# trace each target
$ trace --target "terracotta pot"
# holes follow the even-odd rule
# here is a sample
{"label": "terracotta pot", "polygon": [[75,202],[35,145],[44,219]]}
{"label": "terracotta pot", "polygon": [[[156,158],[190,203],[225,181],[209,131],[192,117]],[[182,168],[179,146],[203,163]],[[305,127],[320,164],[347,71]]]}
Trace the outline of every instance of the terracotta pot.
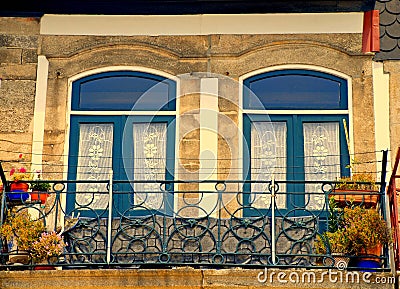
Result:
{"label": "terracotta pot", "polygon": [[339,206],[348,206],[350,203],[355,204],[363,204],[367,208],[376,207],[380,197],[380,193],[376,191],[364,190],[357,190],[339,189],[335,189],[329,196],[329,198],[333,197],[336,202],[337,202]]}
{"label": "terracotta pot", "polygon": [[33,191],[30,193],[31,197],[31,201],[39,201],[40,199],[41,204],[45,204],[47,199],[49,195],[47,191]]}
{"label": "terracotta pot", "polygon": [[341,270],[343,270],[347,268],[350,260],[351,259],[343,254],[339,253],[332,253],[332,255],[334,259],[334,264],[335,268],[337,268]]}
{"label": "terracotta pot", "polygon": [[381,256],[382,251],[382,247],[379,243],[378,245],[372,248],[367,249],[367,255],[368,255],[379,256],[377,257]]}
{"label": "terracotta pot", "polygon": [[11,182],[10,190],[13,192],[27,192],[29,188],[29,184],[25,183],[17,182],[13,182],[12,184]]}

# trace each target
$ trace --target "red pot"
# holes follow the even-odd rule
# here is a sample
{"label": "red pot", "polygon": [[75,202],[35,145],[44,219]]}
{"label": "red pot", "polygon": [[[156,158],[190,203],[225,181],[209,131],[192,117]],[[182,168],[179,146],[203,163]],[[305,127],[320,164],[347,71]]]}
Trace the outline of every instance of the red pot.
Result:
{"label": "red pot", "polygon": [[31,201],[38,201],[40,200],[42,204],[46,204],[45,203],[49,195],[47,192],[39,191],[33,191],[30,193],[31,197]]}
{"label": "red pot", "polygon": [[16,191],[23,192],[27,192],[29,188],[29,184],[25,183],[17,182],[13,182],[12,184],[11,182],[10,190],[15,192]]}

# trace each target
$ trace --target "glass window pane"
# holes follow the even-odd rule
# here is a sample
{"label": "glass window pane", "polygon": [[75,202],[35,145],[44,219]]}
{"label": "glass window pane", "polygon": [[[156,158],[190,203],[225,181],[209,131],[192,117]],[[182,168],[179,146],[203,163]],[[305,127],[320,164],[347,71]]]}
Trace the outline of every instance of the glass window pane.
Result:
{"label": "glass window pane", "polygon": [[[80,124],[79,129],[79,149],[77,175],[77,180],[108,180],[109,172],[112,168],[113,127],[113,124],[100,124],[92,123],[90,124]],[[100,194],[97,192],[107,192],[106,184],[100,184],[94,183],[88,184],[82,183],[84,184],[77,184],[77,192],[76,201],[78,205],[90,205],[91,208],[96,209],[105,209],[108,204],[108,194]]]}
{"label": "glass window pane", "polygon": [[[165,180],[166,164],[166,139],[167,127],[166,123],[134,123],[133,128],[133,134],[134,144],[133,148],[134,152],[134,180],[143,180],[148,181],[161,180]],[[156,209],[163,209],[164,205],[163,200],[163,194],[159,183],[150,183],[135,183],[134,187],[135,195],[134,200],[135,204],[141,204],[147,208]]]}
{"label": "glass window pane", "polygon": [[115,76],[104,76],[100,75],[96,78],[91,77],[87,80],[78,81],[79,89],[78,101],[73,103],[73,109],[100,110],[124,110],[128,111],[133,110],[149,110],[174,109],[174,105],[171,96],[172,82],[163,78],[158,79],[149,78],[142,76],[127,75]]}
{"label": "glass window pane", "polygon": [[[340,154],[339,131],[339,122],[328,122],[324,123],[303,123],[304,143],[305,180],[310,181],[333,181],[340,177]],[[311,210],[317,210],[322,209],[325,203],[325,196],[321,188],[321,183],[317,184],[306,184],[306,192],[313,193],[315,194],[306,194],[306,207]]]}
{"label": "glass window pane", "polygon": [[[251,180],[270,181],[273,175],[275,179],[285,181],[286,179],[286,160],[287,156],[286,149],[287,130],[285,122],[270,122],[258,121],[252,122],[251,129]],[[259,193],[268,191],[266,184],[258,183],[253,184],[251,189],[253,193],[252,198],[255,199],[253,206],[261,208],[269,208],[271,201],[270,194],[266,195],[259,194]],[[286,188],[284,184],[280,184],[279,193],[276,200],[278,208],[286,208],[286,195],[285,197]]]}
{"label": "glass window pane", "polygon": [[292,71],[288,71],[271,73],[251,78],[245,81],[245,85],[252,91],[245,94],[245,107],[253,109],[343,109],[347,109],[347,102],[345,90],[346,83],[343,79],[327,74],[316,72]]}

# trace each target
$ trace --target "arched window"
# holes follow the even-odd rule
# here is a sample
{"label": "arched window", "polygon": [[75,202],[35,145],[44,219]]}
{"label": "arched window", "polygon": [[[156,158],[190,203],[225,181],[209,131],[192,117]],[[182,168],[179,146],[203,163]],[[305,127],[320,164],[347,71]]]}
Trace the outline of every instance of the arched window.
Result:
{"label": "arched window", "polygon": [[[115,71],[92,75],[76,80],[72,85],[72,94],[70,124],[70,141],[68,178],[72,180],[107,180],[111,169],[114,175],[114,180],[166,180],[173,179],[175,151],[175,106],[176,84],[173,80],[157,75],[135,71]],[[126,194],[115,195],[115,203],[120,210],[126,209],[135,202],[141,202],[145,199],[144,206],[160,210],[167,210],[166,203],[170,204],[174,202],[166,202],[166,198],[172,195],[162,195],[159,185],[149,183],[132,185],[126,184],[117,184],[115,191],[135,191],[128,200]],[[92,209],[102,210],[107,207],[108,195],[96,193],[108,191],[105,184],[91,183],[77,183],[75,190],[88,193],[78,194],[68,201],[67,207],[71,210],[78,206],[90,205]],[[154,192],[149,194],[144,199],[144,192]],[[156,114],[163,112],[161,116]]]}
{"label": "arched window", "polygon": [[[273,174],[276,180],[287,181],[333,181],[342,175],[348,174],[349,154],[346,133],[349,122],[348,115],[348,87],[347,80],[333,75],[317,71],[293,69],[288,69],[269,72],[250,77],[244,80],[243,103],[245,113],[243,122],[246,144],[243,149],[250,148],[244,154],[249,156],[249,160],[244,162],[246,178],[254,180],[259,179],[270,180]],[[280,194],[277,199],[277,207],[290,209],[296,206],[301,206],[311,210],[319,210],[325,205],[325,196],[321,191],[321,184],[316,185],[291,182],[280,186],[280,191],[288,194]],[[270,206],[270,200],[260,198],[256,202],[257,206],[264,208]],[[256,183],[251,190],[256,191],[263,191]],[[295,194],[303,191],[304,195]]]}

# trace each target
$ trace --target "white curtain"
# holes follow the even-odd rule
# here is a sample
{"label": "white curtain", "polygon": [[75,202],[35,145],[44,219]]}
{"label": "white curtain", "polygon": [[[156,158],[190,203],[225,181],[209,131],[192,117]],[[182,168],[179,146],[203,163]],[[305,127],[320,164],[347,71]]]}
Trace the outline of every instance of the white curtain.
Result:
{"label": "white curtain", "polygon": [[[304,143],[305,171],[305,180],[310,181],[320,181],[322,180],[333,181],[340,177],[340,155],[339,132],[339,122],[327,122],[325,123],[303,123]],[[323,208],[325,201],[325,197],[322,191],[321,184],[306,184],[306,207],[311,210],[317,210]],[[315,193],[313,194],[307,194],[308,193]]]}
{"label": "white curtain", "polygon": [[[165,178],[166,166],[166,137],[167,127],[165,123],[134,123],[133,127],[134,161],[134,180],[143,180],[147,181],[164,180]],[[164,207],[162,190],[159,183],[151,182],[147,183],[135,183],[134,188],[135,193],[134,200],[135,204],[140,204],[151,209],[161,209]]]}
{"label": "white curtain", "polygon": [[[251,179],[253,180],[270,181],[273,175],[276,180],[286,180],[286,161],[287,157],[286,152],[286,141],[287,130],[285,122],[277,122],[258,121],[252,122],[251,131]],[[268,188],[265,183],[258,184],[256,183],[251,185],[253,205],[260,208],[269,208],[271,201],[270,195],[264,195],[259,193],[268,192]],[[280,184],[278,196],[276,198],[276,204],[278,208],[286,208],[286,187],[284,184]]]}
{"label": "white curtain", "polygon": [[[77,180],[107,180],[109,176],[109,172],[112,167],[113,130],[113,124],[100,124],[92,123],[90,124],[80,124],[79,129],[79,149],[77,175]],[[86,183],[78,184],[76,185],[77,191],[76,202],[78,206],[87,205],[94,209],[105,209],[108,203],[108,194],[99,194],[99,192],[107,192],[106,184]]]}

